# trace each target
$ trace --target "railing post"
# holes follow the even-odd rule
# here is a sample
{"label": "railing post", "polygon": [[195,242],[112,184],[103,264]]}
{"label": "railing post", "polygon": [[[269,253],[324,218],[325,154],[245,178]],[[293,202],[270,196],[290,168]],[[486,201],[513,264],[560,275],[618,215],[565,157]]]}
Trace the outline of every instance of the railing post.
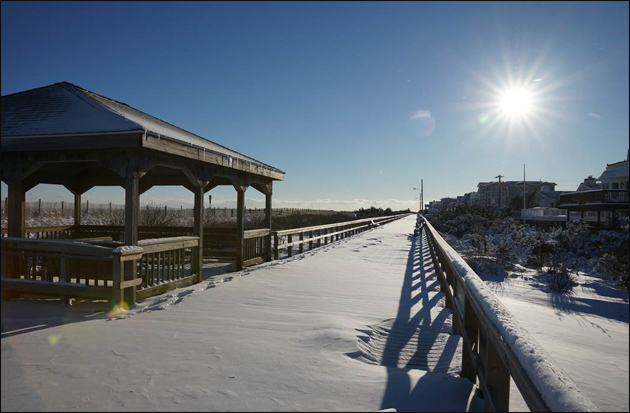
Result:
{"label": "railing post", "polygon": [[300,253],[303,253],[304,251],[304,232],[300,232],[299,235],[300,244],[299,249]]}
{"label": "railing post", "polygon": [[274,239],[274,258],[275,260],[279,260],[279,238],[278,233],[277,231],[273,233]]}
{"label": "railing post", "polygon": [[309,250],[312,250],[313,248],[313,238],[314,232],[312,229],[309,234]]}
{"label": "railing post", "polygon": [[[510,386],[510,375],[506,365],[503,362],[492,341],[488,340],[486,349],[487,353],[486,362],[487,360],[486,371],[486,382],[489,392],[492,396],[492,401],[486,400],[486,411],[494,411],[509,412]],[[494,406],[489,406],[490,403],[494,403]]]}
{"label": "railing post", "polygon": [[[465,296],[464,313],[464,330],[472,347],[473,351],[478,351],[479,325],[479,320],[471,304],[469,299]],[[464,348],[463,350],[462,369],[461,376],[470,380],[471,382],[476,383],[477,377],[477,367],[475,358],[471,356],[470,351]]]}
{"label": "railing post", "polygon": [[112,255],[113,259],[113,272],[112,276],[113,282],[113,294],[112,298],[114,307],[120,305],[123,301],[123,296],[122,291],[120,287],[121,282],[124,280],[125,273],[125,266],[122,264],[121,259],[122,253],[114,251]]}
{"label": "railing post", "polygon": [[[287,246],[288,257],[291,257],[292,255],[292,249],[293,249],[292,245]],[[292,243],[293,236],[291,235],[293,234],[289,234],[287,237],[287,241],[290,245]]]}

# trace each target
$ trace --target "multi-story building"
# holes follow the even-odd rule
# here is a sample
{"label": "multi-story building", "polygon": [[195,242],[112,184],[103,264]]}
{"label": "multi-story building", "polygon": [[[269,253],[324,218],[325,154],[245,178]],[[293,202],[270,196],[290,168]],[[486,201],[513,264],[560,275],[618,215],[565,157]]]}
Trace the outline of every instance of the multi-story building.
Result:
{"label": "multi-story building", "polygon": [[539,206],[554,207],[557,202],[558,195],[555,190],[556,183],[545,181],[526,181],[524,186],[523,181],[507,181],[503,182],[480,182],[478,185],[479,205],[491,207],[504,207],[509,205],[512,199],[516,197],[522,199],[524,189],[528,195],[537,190],[536,201],[540,204],[546,204]]}
{"label": "multi-story building", "polygon": [[626,160],[608,164],[605,170],[596,181],[591,175],[578,187],[578,191],[562,194],[560,198],[560,208],[568,209],[567,220],[578,217],[582,219],[596,216],[596,226],[605,226],[615,228],[620,218],[628,216],[630,187],[629,182],[629,161],[627,156]]}

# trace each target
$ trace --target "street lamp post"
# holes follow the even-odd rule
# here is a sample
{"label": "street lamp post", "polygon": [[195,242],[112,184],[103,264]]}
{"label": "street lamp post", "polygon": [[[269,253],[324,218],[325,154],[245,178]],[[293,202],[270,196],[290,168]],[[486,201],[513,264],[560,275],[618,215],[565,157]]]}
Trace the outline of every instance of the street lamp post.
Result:
{"label": "street lamp post", "polygon": [[421,213],[422,211],[422,198],[421,193],[419,188],[415,188],[414,186],[413,190],[418,190],[419,192],[419,197],[417,198],[419,201],[419,211],[417,212]]}

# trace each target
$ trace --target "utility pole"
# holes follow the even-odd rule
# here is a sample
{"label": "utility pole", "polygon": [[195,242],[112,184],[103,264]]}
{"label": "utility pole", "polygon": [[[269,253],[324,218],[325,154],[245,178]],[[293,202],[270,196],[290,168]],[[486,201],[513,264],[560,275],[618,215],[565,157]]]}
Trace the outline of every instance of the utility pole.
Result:
{"label": "utility pole", "polygon": [[502,205],[502,182],[501,180],[504,176],[500,174],[494,178],[498,178],[499,182],[499,206],[501,209]]}
{"label": "utility pole", "polygon": [[524,163],[524,167],[523,172],[524,170],[523,179],[523,209],[526,209],[526,172],[525,165]]}

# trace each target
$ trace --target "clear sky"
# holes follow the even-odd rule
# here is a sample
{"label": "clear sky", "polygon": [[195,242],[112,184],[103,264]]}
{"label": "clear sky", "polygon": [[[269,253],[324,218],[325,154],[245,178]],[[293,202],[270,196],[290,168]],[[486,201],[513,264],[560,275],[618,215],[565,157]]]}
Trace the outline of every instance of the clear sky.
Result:
{"label": "clear sky", "polygon": [[[287,172],[284,182],[275,184],[274,205],[348,210],[363,206],[402,208],[417,206],[415,187],[424,179],[426,201],[476,190],[477,183],[502,174],[506,180],[522,180],[523,164],[527,164],[527,179],[556,181],[559,190],[574,190],[587,175],[599,175],[608,163],[626,159],[629,142],[629,2],[529,2],[525,3],[427,2],[278,3],[116,2],[1,2],[1,95],[66,81],[125,103]],[[143,195],[143,202],[191,205],[193,197],[185,188],[155,188]],[[39,186],[28,192],[27,199],[70,200],[70,193],[58,187]],[[98,189],[84,195],[93,202],[123,202],[123,189]],[[213,189],[213,205],[235,204],[234,189]],[[256,206],[263,196],[248,190],[248,205]],[[515,111],[508,101],[516,95]]]}

